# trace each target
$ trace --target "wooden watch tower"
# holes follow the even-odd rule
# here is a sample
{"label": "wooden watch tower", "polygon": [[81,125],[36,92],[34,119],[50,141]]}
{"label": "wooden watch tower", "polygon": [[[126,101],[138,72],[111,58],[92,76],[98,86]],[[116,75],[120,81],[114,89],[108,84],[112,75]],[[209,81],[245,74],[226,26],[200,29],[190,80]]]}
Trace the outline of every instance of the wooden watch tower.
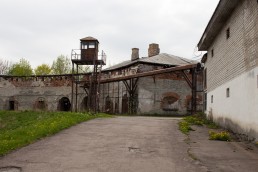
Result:
{"label": "wooden watch tower", "polygon": [[[81,39],[80,40],[80,49],[73,49],[71,54],[72,66],[72,73],[74,74],[73,78],[72,89],[72,111],[78,111],[78,86],[83,87],[85,91],[88,98],[87,102],[87,106],[89,110],[95,113],[99,110],[99,102],[98,98],[100,74],[101,74],[102,66],[106,64],[106,56],[103,50],[100,56],[98,53],[99,51],[99,42],[96,38],[90,37],[86,37]],[[78,74],[78,69],[80,66],[84,66],[87,65],[93,66],[93,70],[89,78],[89,81],[85,81],[85,83],[90,83],[88,84],[84,84]]]}

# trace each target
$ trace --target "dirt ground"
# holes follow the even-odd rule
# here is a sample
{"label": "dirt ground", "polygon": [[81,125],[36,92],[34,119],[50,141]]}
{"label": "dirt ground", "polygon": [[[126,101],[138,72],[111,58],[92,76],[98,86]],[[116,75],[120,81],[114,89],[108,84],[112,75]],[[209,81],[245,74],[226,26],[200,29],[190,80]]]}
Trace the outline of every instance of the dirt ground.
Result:
{"label": "dirt ground", "polygon": [[241,142],[226,142],[212,141],[208,140],[208,129],[204,128],[196,127],[196,131],[191,132],[189,137],[181,133],[178,129],[179,118],[147,117],[116,117],[114,118],[96,119],[86,122],[80,124],[65,130],[53,136],[41,140],[35,143],[20,149],[0,158],[0,172],[17,172],[21,171],[26,172],[33,172],[37,171],[44,172],[71,172],[90,171],[102,172],[107,171],[114,172],[119,171],[134,172],[138,171],[147,172],[163,172],[228,171],[257,171],[258,167],[258,159],[257,148],[249,146]]}

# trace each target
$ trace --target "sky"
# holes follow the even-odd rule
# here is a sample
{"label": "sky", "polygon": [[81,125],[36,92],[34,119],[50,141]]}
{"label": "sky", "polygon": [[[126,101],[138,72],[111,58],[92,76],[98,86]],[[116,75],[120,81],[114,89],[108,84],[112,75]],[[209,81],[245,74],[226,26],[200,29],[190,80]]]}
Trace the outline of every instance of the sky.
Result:
{"label": "sky", "polygon": [[17,62],[22,58],[28,60],[33,68],[44,63],[51,65],[54,60],[61,54],[70,58],[72,49],[79,49],[80,39],[89,36],[97,38],[100,43],[99,50],[104,50],[107,56],[107,66],[113,65],[131,58],[131,48],[139,48],[140,57],[148,57],[148,47],[150,43],[155,43],[159,44],[161,53],[166,53],[190,59],[196,59],[200,58],[201,53],[197,51],[196,47],[219,1],[220,0],[24,0],[20,1],[14,0],[0,0],[0,59]]}

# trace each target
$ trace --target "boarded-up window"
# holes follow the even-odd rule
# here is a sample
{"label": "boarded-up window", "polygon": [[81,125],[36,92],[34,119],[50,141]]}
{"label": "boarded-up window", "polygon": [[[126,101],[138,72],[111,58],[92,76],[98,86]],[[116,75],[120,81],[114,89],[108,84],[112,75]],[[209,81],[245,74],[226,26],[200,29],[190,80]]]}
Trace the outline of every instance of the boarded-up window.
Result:
{"label": "boarded-up window", "polygon": [[42,97],[38,98],[38,101],[36,103],[36,108],[40,110],[45,110],[46,108],[46,103],[44,98]]}
{"label": "boarded-up window", "polygon": [[162,101],[162,109],[166,111],[177,111],[179,109],[178,98],[171,96],[167,96],[169,97],[164,97]]}

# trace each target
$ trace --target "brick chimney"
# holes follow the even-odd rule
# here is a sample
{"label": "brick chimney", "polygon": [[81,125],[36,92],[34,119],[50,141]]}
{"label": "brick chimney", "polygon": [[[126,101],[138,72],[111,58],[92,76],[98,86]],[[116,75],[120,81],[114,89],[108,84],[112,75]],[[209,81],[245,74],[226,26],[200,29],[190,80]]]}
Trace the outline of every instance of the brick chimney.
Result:
{"label": "brick chimney", "polygon": [[139,58],[139,48],[132,48],[131,62],[132,61],[140,59]]}
{"label": "brick chimney", "polygon": [[151,57],[159,54],[160,53],[159,44],[153,43],[151,44],[149,44],[148,55],[148,57]]}

